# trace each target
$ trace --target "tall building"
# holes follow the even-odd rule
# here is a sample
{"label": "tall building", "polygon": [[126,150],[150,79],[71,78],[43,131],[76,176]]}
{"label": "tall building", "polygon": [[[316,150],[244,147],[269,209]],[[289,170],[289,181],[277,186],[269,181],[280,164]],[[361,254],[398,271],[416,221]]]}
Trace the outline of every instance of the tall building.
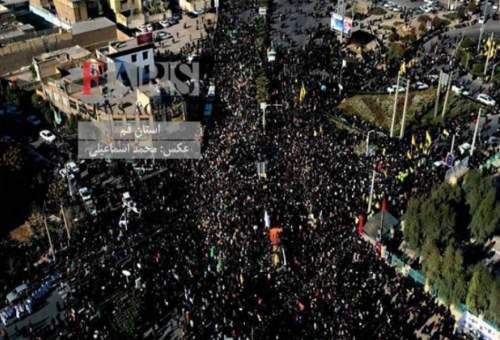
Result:
{"label": "tall building", "polygon": [[88,19],[87,5],[85,0],[52,0],[57,13],[58,18],[62,21],[72,25],[77,22],[84,21]]}

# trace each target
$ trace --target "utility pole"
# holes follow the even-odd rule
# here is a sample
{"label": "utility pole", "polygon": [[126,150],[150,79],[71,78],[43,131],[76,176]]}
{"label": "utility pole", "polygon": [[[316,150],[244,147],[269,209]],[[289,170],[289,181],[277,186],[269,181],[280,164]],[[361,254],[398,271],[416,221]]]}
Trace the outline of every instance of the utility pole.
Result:
{"label": "utility pole", "polygon": [[405,97],[403,113],[402,119],[401,123],[400,134],[399,138],[402,139],[404,136],[405,122],[407,110],[409,95],[410,83],[410,79],[407,79],[407,84]]}
{"label": "utility pole", "polygon": [[434,118],[438,117],[437,116],[439,106],[440,96],[442,84],[442,78],[443,72],[444,71],[440,70],[439,79],[437,89],[436,99],[435,103],[434,112]]}
{"label": "utility pole", "polygon": [[396,83],[395,96],[393,110],[392,120],[391,122],[390,137],[393,138],[394,132],[395,119],[397,110],[397,103],[399,90],[400,78],[400,73],[398,70],[397,85]]}
{"label": "utility pole", "polygon": [[485,18],[481,26],[480,30],[480,34],[478,42],[477,51],[479,54],[481,45],[482,39],[482,37],[484,32],[485,26],[484,28],[485,24],[486,18]]}
{"label": "utility pole", "polygon": [[47,235],[50,248],[50,253],[51,251],[53,259],[54,263],[56,261],[55,252],[49,230],[46,220],[45,209],[45,204],[44,202],[43,211],[43,220]]}
{"label": "utility pole", "polygon": [[71,236],[66,217],[64,208],[61,204],[61,213],[63,217],[64,224],[67,235],[68,241],[68,247],[70,244]]}
{"label": "utility pole", "polygon": [[377,171],[373,170],[371,184],[369,198],[367,213],[367,215],[369,215],[371,211],[372,201],[374,188],[374,184],[376,172]]}
{"label": "utility pole", "polygon": [[476,140],[479,127],[479,123],[481,116],[482,110],[480,107],[479,112],[477,118],[475,127],[473,137],[470,152],[471,157],[473,154],[474,153]]}
{"label": "utility pole", "polygon": [[444,118],[446,112],[449,96],[451,89],[453,76],[453,72],[452,72],[449,77],[448,80],[447,89],[443,106],[442,114],[442,118]]}
{"label": "utility pole", "polygon": [[370,155],[369,154],[369,146],[370,134],[373,132],[375,132],[375,130],[371,130],[367,133],[366,148],[366,156]]}

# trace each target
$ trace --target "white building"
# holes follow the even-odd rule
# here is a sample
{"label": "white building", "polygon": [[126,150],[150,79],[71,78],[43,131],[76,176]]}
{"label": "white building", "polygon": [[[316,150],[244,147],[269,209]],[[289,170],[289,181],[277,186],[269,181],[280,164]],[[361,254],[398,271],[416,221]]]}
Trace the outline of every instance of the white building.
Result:
{"label": "white building", "polygon": [[120,41],[112,42],[107,46],[96,51],[98,59],[103,61],[107,64],[108,72],[108,77],[114,77],[122,82],[126,85],[134,88],[141,85],[149,83],[150,80],[155,78],[156,74],[154,50],[154,44],[151,39],[144,39],[139,37],[124,41]]}

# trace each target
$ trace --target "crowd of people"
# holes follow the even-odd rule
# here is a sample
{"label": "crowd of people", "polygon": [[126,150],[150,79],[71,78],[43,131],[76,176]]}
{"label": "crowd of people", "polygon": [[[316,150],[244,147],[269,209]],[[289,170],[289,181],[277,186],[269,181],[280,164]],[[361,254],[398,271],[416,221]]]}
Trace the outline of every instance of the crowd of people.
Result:
{"label": "crowd of people", "polygon": [[[256,49],[255,17],[243,13],[257,13],[257,1],[235,1],[221,2],[216,34],[208,44],[215,46],[213,70],[221,117],[206,125],[202,160],[158,161],[153,166],[162,173],[145,179],[137,175],[129,163],[95,162],[94,168],[111,168],[110,172],[121,178],[141,211],[140,216],[132,216],[126,229],[118,227],[119,212],[111,211],[73,232],[71,243],[51,266],[63,273],[63,278],[71,287],[64,305],[64,318],[29,336],[90,339],[159,337],[163,335],[193,339],[284,339],[414,338],[432,321],[434,337],[452,337],[453,321],[446,307],[440,306],[419,286],[402,276],[380,259],[374,247],[360,238],[356,231],[356,217],[366,212],[372,172],[376,170],[374,211],[383,197],[394,216],[401,217],[411,195],[427,191],[444,178],[445,169],[433,167],[433,160],[444,158],[452,135],[457,134],[457,143],[470,139],[473,116],[447,120],[442,126],[408,130],[403,140],[391,139],[380,129],[356,117],[346,115],[334,108],[346,94],[380,85],[368,79],[388,79],[387,75],[376,67],[377,55],[365,54],[362,62],[342,62],[350,57],[341,47],[335,34],[320,26],[308,32],[304,47],[278,48],[278,62],[268,63],[265,52]],[[269,78],[269,104],[265,117],[256,98],[255,76],[263,69]],[[281,227],[279,263],[272,261],[276,249],[269,239],[269,227]],[[356,152],[357,146],[366,144],[366,132],[375,130],[370,142],[377,150],[368,154]],[[481,154],[470,160],[472,165],[481,163],[487,156]],[[265,174],[256,170],[259,162],[266,162]],[[107,194],[108,200],[119,199],[121,192]],[[342,121],[347,128],[341,129],[331,120]]]}

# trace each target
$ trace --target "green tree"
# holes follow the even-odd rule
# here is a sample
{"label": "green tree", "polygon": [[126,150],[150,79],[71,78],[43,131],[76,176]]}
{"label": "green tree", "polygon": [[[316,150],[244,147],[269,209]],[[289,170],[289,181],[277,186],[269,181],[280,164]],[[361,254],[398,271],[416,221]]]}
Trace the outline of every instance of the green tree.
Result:
{"label": "green tree", "polygon": [[436,285],[440,296],[447,302],[456,304],[463,301],[467,292],[467,288],[463,266],[463,256],[461,250],[454,250],[454,247],[450,244],[446,249],[443,258],[441,275]]}
{"label": "green tree", "polygon": [[483,313],[488,310],[489,304],[489,300],[493,286],[493,281],[484,264],[480,264],[474,268],[474,269],[471,281],[469,285],[466,301],[467,306],[475,313]]}
{"label": "green tree", "polygon": [[466,201],[469,206],[470,210],[472,211],[476,210],[479,206],[482,198],[488,189],[486,183],[482,179],[481,173],[477,170],[473,170],[468,173],[464,179],[463,188],[466,194]]}
{"label": "green tree", "polygon": [[489,239],[500,227],[500,203],[496,199],[496,189],[490,185],[490,189],[481,200],[478,208],[474,210],[470,227],[472,235],[478,242],[483,243]]}
{"label": "green tree", "polygon": [[414,197],[410,199],[404,218],[405,224],[403,232],[404,238],[407,243],[411,249],[415,250],[419,250],[423,242],[423,231],[424,227],[419,217],[422,203],[419,198]]}
{"label": "green tree", "polygon": [[487,313],[485,314],[489,321],[490,320],[496,322],[497,324],[500,323],[500,280],[496,279],[492,284],[492,289],[490,290],[489,299],[489,307]]}
{"label": "green tree", "polygon": [[450,202],[449,195],[455,192],[446,183],[433,190],[430,199],[426,199],[422,205],[421,214],[421,218],[425,227],[424,230],[424,234],[425,238],[438,244],[444,246],[450,243],[453,237],[456,223],[456,213]]}
{"label": "green tree", "polygon": [[430,241],[426,241],[422,249],[422,268],[424,272],[426,277],[431,285],[433,285],[439,280],[441,269],[441,256],[439,250],[435,244]]}

